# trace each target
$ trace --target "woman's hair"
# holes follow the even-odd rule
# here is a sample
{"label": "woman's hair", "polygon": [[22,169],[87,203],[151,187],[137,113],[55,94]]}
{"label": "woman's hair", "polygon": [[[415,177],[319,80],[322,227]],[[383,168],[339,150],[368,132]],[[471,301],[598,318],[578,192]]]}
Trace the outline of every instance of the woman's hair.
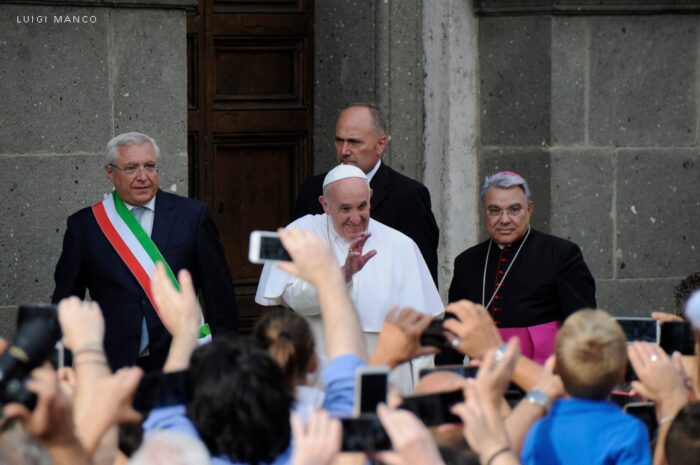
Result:
{"label": "woman's hair", "polygon": [[264,350],[280,365],[284,374],[285,381],[291,390],[304,379],[315,349],[313,335],[309,325],[303,317],[292,311],[284,309],[272,309],[255,324],[252,337],[254,346]]}
{"label": "woman's hair", "polygon": [[626,338],[620,325],[605,311],[586,309],[572,314],[564,323],[556,336],[556,371],[561,378],[568,394],[574,397],[589,399],[606,399],[616,384],[620,383],[623,379],[627,363]]}

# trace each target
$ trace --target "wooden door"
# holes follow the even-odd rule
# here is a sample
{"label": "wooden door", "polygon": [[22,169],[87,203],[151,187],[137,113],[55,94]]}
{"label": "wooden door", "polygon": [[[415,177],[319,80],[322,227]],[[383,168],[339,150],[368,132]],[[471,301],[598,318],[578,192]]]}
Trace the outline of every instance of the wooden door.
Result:
{"label": "wooden door", "polygon": [[256,229],[273,230],[288,223],[300,183],[312,175],[313,93],[313,0],[199,0],[197,10],[188,15],[188,142],[190,195],[207,202],[219,230],[236,288],[241,333],[247,333],[262,310],[253,301],[262,266],[250,264],[247,258],[249,232]]}

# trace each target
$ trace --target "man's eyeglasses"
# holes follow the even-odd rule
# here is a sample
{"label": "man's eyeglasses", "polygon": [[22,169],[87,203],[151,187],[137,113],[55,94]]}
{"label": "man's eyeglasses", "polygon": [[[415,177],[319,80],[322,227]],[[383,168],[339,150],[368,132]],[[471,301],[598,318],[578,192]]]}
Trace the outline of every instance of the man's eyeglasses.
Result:
{"label": "man's eyeglasses", "polygon": [[523,207],[519,205],[516,205],[503,209],[496,207],[490,207],[486,210],[489,217],[496,218],[500,218],[503,212],[505,212],[507,216],[512,217],[516,217],[520,215],[523,211]]}
{"label": "man's eyeglasses", "polygon": [[157,164],[152,163],[148,163],[143,165],[128,165],[123,168],[117,166],[113,164],[108,164],[111,168],[117,171],[122,172],[128,176],[134,175],[141,170],[145,171],[148,174],[153,174],[159,172],[159,168]]}

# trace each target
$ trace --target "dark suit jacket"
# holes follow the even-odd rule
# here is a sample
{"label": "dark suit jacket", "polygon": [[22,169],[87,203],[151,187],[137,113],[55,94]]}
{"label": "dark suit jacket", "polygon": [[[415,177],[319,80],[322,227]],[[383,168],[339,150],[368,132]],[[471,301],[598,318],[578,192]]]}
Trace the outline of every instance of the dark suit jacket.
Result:
{"label": "dark suit jacket", "polygon": [[[68,296],[84,297],[87,289],[93,300],[100,304],[105,320],[105,349],[112,369],[137,364],[142,316],[146,317],[149,334],[149,348],[151,356],[151,368],[162,366],[166,358],[171,339],[140,286],[101,231],[90,208],[85,208],[68,217],[62,252],[53,275],[56,285],[52,299],[54,303]],[[176,275],[183,268],[190,271],[196,288],[202,291],[205,304],[205,318],[215,336],[236,331],[237,313],[233,284],[216,228],[204,203],[158,190],[156,197],[154,220],[151,237]]]}
{"label": "dark suit jacket", "polygon": [[[583,259],[582,253],[575,243],[531,229],[530,235],[505,278],[497,295],[489,309],[500,327],[526,327],[554,321],[561,321],[580,308],[596,308],[595,281]],[[482,293],[484,266],[489,240],[463,251],[455,260],[454,273],[448,296],[449,302],[465,299],[478,303],[482,303]],[[495,243],[491,247],[486,281],[485,304],[492,297],[495,288],[496,270],[500,259],[511,261],[521,241],[513,244],[508,255],[500,256],[500,250]]]}
{"label": "dark suit jacket", "polygon": [[[424,185],[410,178],[405,176],[382,163],[369,184],[373,191],[371,202],[370,217],[403,233],[412,239],[418,246],[434,280],[437,285],[437,251],[439,236],[439,230],[431,208],[431,200],[429,191]],[[301,186],[294,211],[294,220],[307,214],[320,214],[324,212],[317,198],[322,194],[323,180],[327,173],[323,173],[308,180]]]}

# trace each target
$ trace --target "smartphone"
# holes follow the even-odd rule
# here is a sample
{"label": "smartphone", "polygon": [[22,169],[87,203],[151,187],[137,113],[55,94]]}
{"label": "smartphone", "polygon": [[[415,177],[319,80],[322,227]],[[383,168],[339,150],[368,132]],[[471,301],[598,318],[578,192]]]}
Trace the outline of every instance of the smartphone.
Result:
{"label": "smartphone", "polygon": [[343,427],[341,450],[343,452],[369,452],[369,453],[387,450],[392,450],[392,445],[390,439],[380,421],[376,415],[367,415],[356,418],[341,419],[342,429]]}
{"label": "smartphone", "polygon": [[463,390],[458,390],[433,394],[419,395],[404,398],[403,402],[398,408],[413,412],[427,427],[445,424],[457,424],[462,423],[461,418],[451,413],[450,409],[456,404],[464,401]]}
{"label": "smartphone", "polygon": [[442,349],[450,347],[448,341],[443,332],[443,319],[434,319],[423,332],[420,337],[420,342],[422,346],[428,346]]}
{"label": "smartphone", "polygon": [[419,378],[422,378],[430,374],[445,371],[457,374],[463,377],[468,378],[475,378],[478,372],[478,367],[465,366],[463,365],[455,364],[453,365],[443,365],[435,367],[425,368],[421,369],[419,374]]}
{"label": "smartphone", "polygon": [[292,259],[284,247],[277,233],[268,231],[252,231],[249,240],[249,258],[250,262],[258,264],[263,264],[268,261],[291,261]]}
{"label": "smartphone", "polygon": [[656,416],[655,406],[654,402],[632,402],[627,404],[622,408],[625,412],[638,418],[644,423],[648,430],[650,437],[653,437],[658,427],[658,423]]}
{"label": "smartphone", "polygon": [[183,404],[189,401],[191,395],[189,377],[189,370],[185,370],[168,373],[158,372],[150,372],[144,374],[134,395],[133,404],[134,409],[141,413],[145,416],[149,411],[156,407]]}
{"label": "smartphone", "polygon": [[659,322],[653,318],[639,317],[615,317],[615,319],[621,326],[626,336],[628,342],[638,341],[659,344]]}
{"label": "smartphone", "polygon": [[666,322],[661,325],[660,334],[660,346],[666,353],[671,354],[676,351],[680,352],[683,355],[695,355],[695,339],[693,330],[689,322],[673,321],[675,322]]}
{"label": "smartphone", "polygon": [[376,409],[379,403],[386,402],[388,383],[388,377],[390,370],[388,366],[363,366],[356,369],[355,387],[355,416],[366,414],[376,414]]}
{"label": "smartphone", "polygon": [[34,319],[41,319],[47,324],[52,337],[58,339],[48,359],[54,368],[61,368],[65,365],[64,360],[64,353],[63,346],[61,342],[62,333],[58,317],[57,305],[53,304],[23,304],[18,307],[17,322],[16,326],[18,331],[21,326]]}

